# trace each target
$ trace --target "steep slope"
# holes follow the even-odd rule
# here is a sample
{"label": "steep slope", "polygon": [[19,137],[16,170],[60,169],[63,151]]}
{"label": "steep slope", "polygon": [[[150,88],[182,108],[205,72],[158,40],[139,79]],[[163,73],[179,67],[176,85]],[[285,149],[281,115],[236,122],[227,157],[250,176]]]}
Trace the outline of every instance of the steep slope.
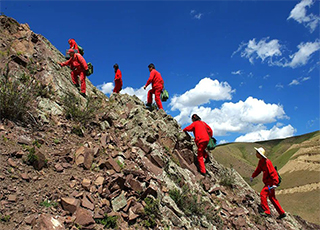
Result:
{"label": "steep slope", "polygon": [[[257,163],[255,156],[253,147],[262,146],[267,150],[268,156],[272,161],[274,165],[278,166],[281,175],[283,179],[281,185],[277,191],[278,198],[285,209],[293,213],[300,215],[307,220],[315,223],[320,224],[320,217],[319,198],[320,186],[319,161],[320,149],[319,145],[320,131],[315,132],[299,136],[282,139],[253,143],[236,143],[220,146],[213,152],[215,159],[220,163],[229,167],[231,163],[235,169],[248,181]],[[260,191],[262,185],[261,176],[254,180],[253,188],[257,191]]]}
{"label": "steep slope", "polygon": [[[61,69],[56,63],[63,60],[64,56],[43,37],[32,32],[27,25],[21,25],[11,18],[0,16],[1,66],[5,70],[1,76],[4,89],[11,82],[20,82],[18,93],[33,93],[25,103],[28,111],[13,122],[7,109],[6,117],[1,117],[0,130],[0,174],[0,229],[100,229],[107,228],[130,229],[307,229],[315,226],[289,214],[286,219],[276,220],[277,213],[272,209],[273,217],[265,219],[260,217],[258,213],[259,196],[241,177],[236,171],[228,169],[213,160],[207,166],[209,174],[206,178],[198,173],[195,164],[195,148],[192,138],[182,131],[176,121],[162,110],[149,112],[137,97],[125,95],[112,95],[109,99],[88,82],[88,98],[83,98],[71,83],[68,69]],[[9,89],[9,95],[16,95]],[[19,101],[15,101],[15,105],[20,106]]]}

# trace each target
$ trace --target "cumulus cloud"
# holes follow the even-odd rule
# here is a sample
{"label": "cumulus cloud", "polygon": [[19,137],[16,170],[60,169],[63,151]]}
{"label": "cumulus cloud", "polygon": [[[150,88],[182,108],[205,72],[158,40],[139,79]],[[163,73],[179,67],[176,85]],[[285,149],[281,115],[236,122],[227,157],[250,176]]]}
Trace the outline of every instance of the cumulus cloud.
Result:
{"label": "cumulus cloud", "polygon": [[235,142],[254,142],[268,140],[272,139],[276,139],[285,138],[293,136],[296,131],[291,125],[288,125],[281,128],[277,127],[278,126],[273,126],[270,130],[264,129],[259,130],[252,132],[246,134],[237,138],[236,138]]}
{"label": "cumulus cloud", "polygon": [[282,50],[282,45],[280,45],[279,40],[275,39],[269,41],[268,42],[269,38],[263,38],[258,42],[257,43],[255,38],[246,43],[241,43],[238,49],[238,50],[233,53],[232,56],[237,53],[241,51],[241,57],[247,58],[250,62],[252,64],[254,64],[254,60],[256,59],[260,59],[263,61],[267,60],[270,63],[272,63],[272,57],[276,56],[280,56],[282,55],[281,48]]}
{"label": "cumulus cloud", "polygon": [[190,109],[181,109],[179,115],[175,117],[180,124],[185,124],[190,123],[190,118],[191,114],[195,113],[197,114],[212,127],[213,126],[215,135],[220,136],[225,135],[230,132],[233,133],[240,132],[244,133],[259,129],[265,124],[274,122],[278,119],[284,119],[288,118],[285,113],[281,105],[265,103],[263,100],[259,100],[255,98],[249,97],[244,101],[240,101],[236,103],[229,102],[222,104],[221,108],[212,108],[201,106],[197,106]]}
{"label": "cumulus cloud", "polygon": [[[150,84],[144,91],[143,87],[142,87],[138,89],[135,89],[131,87],[127,87],[121,90],[120,93],[123,94],[127,94],[132,96],[134,95],[138,97],[138,98],[144,102],[146,102],[147,98],[147,91],[151,88]],[[115,85],[111,82],[107,82],[109,83],[103,83],[102,85],[98,85],[97,88],[101,90],[104,94],[111,94],[113,90],[114,86]]]}
{"label": "cumulus cloud", "polygon": [[320,17],[312,14],[312,13],[307,15],[307,7],[311,8],[310,7],[314,4],[314,1],[312,0],[303,0],[295,6],[290,13],[290,15],[287,19],[287,20],[292,19],[303,25],[307,28],[309,28],[310,32],[312,33],[318,25],[320,21]]}

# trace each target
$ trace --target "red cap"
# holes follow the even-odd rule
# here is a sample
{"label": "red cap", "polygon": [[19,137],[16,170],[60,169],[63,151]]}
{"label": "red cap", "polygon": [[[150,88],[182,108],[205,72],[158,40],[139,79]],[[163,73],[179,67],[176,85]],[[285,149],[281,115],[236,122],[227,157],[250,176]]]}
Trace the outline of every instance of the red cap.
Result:
{"label": "red cap", "polygon": [[70,53],[75,53],[74,49],[69,49],[67,53],[69,54]]}

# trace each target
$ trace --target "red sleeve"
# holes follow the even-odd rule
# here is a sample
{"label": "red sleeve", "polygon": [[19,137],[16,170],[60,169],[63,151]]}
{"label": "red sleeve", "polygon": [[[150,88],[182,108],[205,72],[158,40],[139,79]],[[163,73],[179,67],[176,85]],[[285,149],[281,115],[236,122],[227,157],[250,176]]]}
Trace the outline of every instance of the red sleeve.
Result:
{"label": "red sleeve", "polygon": [[62,62],[61,65],[62,66],[70,65],[70,63],[72,59],[71,57],[70,59],[65,62]]}
{"label": "red sleeve", "polygon": [[78,60],[83,68],[86,70],[88,70],[88,68],[87,64],[85,60],[80,54],[76,53],[74,54],[76,55]]}
{"label": "red sleeve", "polygon": [[213,135],[213,131],[209,125],[204,122],[205,125],[208,133],[211,138]]}
{"label": "red sleeve", "polygon": [[260,174],[262,170],[262,165],[261,167],[262,162],[260,159],[258,165],[256,169],[252,175],[252,178],[254,178]]}
{"label": "red sleeve", "polygon": [[155,75],[155,71],[152,70],[150,73],[149,79],[148,80],[145,86],[147,87],[153,80],[153,79]]}
{"label": "red sleeve", "polygon": [[192,124],[184,128],[183,131],[193,131],[194,129],[194,123],[192,123]]}
{"label": "red sleeve", "polygon": [[269,173],[270,178],[273,180],[273,185],[277,185],[279,182],[278,174],[277,173],[270,160],[267,160],[266,163],[267,169]]}

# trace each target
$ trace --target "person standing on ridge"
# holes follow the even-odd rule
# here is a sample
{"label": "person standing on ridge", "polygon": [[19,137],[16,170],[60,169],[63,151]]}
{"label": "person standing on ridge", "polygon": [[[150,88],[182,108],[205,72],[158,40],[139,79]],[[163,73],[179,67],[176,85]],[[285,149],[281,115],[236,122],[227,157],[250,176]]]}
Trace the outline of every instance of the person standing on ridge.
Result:
{"label": "person standing on ridge", "polygon": [[163,109],[162,103],[160,97],[160,95],[162,91],[164,86],[164,82],[162,78],[160,73],[156,70],[154,64],[152,63],[148,65],[148,66],[150,73],[149,79],[144,87],[145,90],[150,83],[152,84],[152,89],[148,90],[147,101],[146,107],[150,107],[152,103],[152,97],[154,93],[155,95],[155,100],[157,105],[159,109]]}
{"label": "person standing on ridge", "polygon": [[206,153],[206,148],[209,142],[211,136],[212,137],[213,136],[213,132],[209,125],[208,126],[205,122],[201,121],[201,119],[197,114],[193,114],[192,117],[192,124],[184,128],[183,131],[192,131],[194,135],[196,146],[197,144],[198,150],[197,155],[198,163],[201,175],[206,175],[206,171],[203,157],[207,160],[205,161],[209,160],[209,156],[207,152]]}
{"label": "person standing on ridge", "polygon": [[278,174],[276,170],[273,166],[271,161],[265,156],[265,152],[264,148],[260,147],[261,148],[255,148],[256,152],[256,156],[259,160],[258,166],[252,175],[250,179],[251,183],[253,179],[254,178],[259,175],[262,170],[263,172],[263,178],[264,186],[260,194],[261,204],[262,208],[264,211],[261,215],[266,217],[270,217],[271,216],[270,211],[267,200],[268,196],[271,202],[274,206],[279,214],[278,218],[276,219],[281,219],[287,216],[285,212],[280,205],[279,201],[276,199],[275,194],[275,189],[279,183],[279,179]]}
{"label": "person standing on ridge", "polygon": [[113,66],[115,73],[115,79],[114,77],[115,86],[113,90],[114,93],[119,93],[121,90],[123,85],[122,78],[122,74],[119,68],[118,64],[116,64]]}
{"label": "person standing on ridge", "polygon": [[77,53],[80,53],[79,50],[78,46],[74,39],[69,39],[68,42],[70,46],[69,50],[70,49],[78,50],[77,51]]}
{"label": "person standing on ridge", "polygon": [[89,69],[85,60],[79,53],[74,53],[76,52],[72,49],[69,49],[68,52],[69,56],[70,54],[70,59],[65,62],[60,63],[58,64],[62,67],[65,66],[69,66],[71,69],[71,76],[73,84],[78,88],[79,88],[79,83],[78,76],[80,76],[80,81],[81,85],[80,94],[85,97],[86,97],[86,71]]}

